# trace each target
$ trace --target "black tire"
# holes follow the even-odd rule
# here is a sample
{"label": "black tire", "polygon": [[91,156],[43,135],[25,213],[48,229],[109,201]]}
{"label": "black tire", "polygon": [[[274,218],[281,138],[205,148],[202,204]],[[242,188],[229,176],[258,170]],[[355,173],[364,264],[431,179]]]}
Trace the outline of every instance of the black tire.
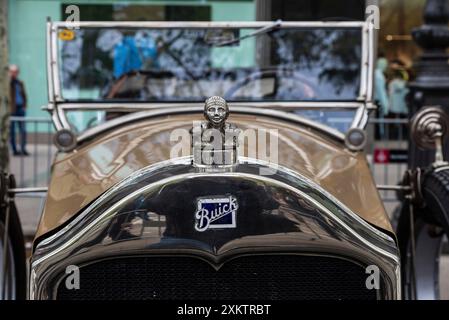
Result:
{"label": "black tire", "polygon": [[[15,271],[16,289],[16,300],[22,300],[26,299],[26,258],[24,238],[21,224],[15,204],[12,202],[10,203],[9,218],[9,228],[8,237],[12,247],[14,262]],[[6,211],[4,206],[0,206],[0,224],[5,227]],[[0,201],[4,201],[2,197]]]}
{"label": "black tire", "polygon": [[[414,219],[413,222],[415,239],[415,263],[412,265],[411,250],[411,233],[410,208],[408,200],[404,200],[401,208],[396,231],[399,249],[401,254],[401,270],[403,289],[403,297],[406,299],[439,299],[439,266],[437,262],[440,255],[444,234],[449,235],[449,226],[448,222],[449,212],[449,168],[437,170],[430,170],[424,174],[422,185],[422,192],[424,200],[424,206],[420,208],[414,205],[413,214]],[[416,297],[412,284],[416,278]],[[430,288],[433,281],[435,288],[432,293]],[[415,275],[413,275],[413,270],[416,270]]]}
{"label": "black tire", "polygon": [[422,216],[422,219],[428,223],[435,224],[441,227],[448,236],[449,234],[449,168],[444,168],[433,170],[425,174],[422,189],[425,204],[431,214]]}
{"label": "black tire", "polygon": [[411,289],[410,280],[411,282],[410,273],[409,249],[410,243],[410,214],[408,209],[409,205],[409,201],[403,201],[402,205],[399,210],[400,210],[400,214],[397,222],[396,233],[398,241],[398,245],[400,253],[401,261],[401,269],[402,291],[403,299],[409,300],[414,298]]}

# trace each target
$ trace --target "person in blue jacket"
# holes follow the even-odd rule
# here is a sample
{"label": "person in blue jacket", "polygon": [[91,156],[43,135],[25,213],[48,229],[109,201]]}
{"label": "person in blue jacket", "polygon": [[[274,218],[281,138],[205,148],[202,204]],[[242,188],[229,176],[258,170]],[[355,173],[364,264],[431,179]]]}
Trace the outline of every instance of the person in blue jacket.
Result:
{"label": "person in blue jacket", "polygon": [[152,37],[144,31],[139,31],[134,35],[125,35],[120,43],[117,44],[114,49],[114,69],[113,74],[116,79],[125,74],[131,71],[140,71],[142,68],[157,67],[157,61],[158,51],[156,43]]}

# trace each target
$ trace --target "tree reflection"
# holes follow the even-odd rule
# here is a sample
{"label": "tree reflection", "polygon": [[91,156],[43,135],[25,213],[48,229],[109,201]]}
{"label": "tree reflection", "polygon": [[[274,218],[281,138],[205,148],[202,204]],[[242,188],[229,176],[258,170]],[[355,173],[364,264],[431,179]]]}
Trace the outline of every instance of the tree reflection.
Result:
{"label": "tree reflection", "polygon": [[[208,29],[108,29],[86,28],[78,30],[74,42],[60,41],[60,55],[62,62],[60,69],[64,97],[74,100],[86,99],[91,100],[116,99],[155,101],[200,101],[211,95],[228,95],[231,100],[265,101],[270,100],[356,100],[359,91],[361,60],[361,30],[357,28],[323,28],[287,28],[239,41],[229,46],[215,47],[206,41]],[[229,29],[238,37],[254,30],[246,29]]]}

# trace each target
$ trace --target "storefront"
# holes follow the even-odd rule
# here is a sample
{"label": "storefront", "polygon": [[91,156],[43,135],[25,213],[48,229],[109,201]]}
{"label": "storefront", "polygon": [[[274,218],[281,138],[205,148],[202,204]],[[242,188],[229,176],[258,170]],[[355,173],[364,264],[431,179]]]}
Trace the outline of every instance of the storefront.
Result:
{"label": "storefront", "polygon": [[423,22],[422,16],[424,8],[425,0],[379,0],[379,6],[381,14],[379,37],[379,52],[384,54],[389,61],[399,60],[408,68],[412,67],[413,60],[419,55],[420,50],[413,40],[411,34],[413,28],[420,26]]}

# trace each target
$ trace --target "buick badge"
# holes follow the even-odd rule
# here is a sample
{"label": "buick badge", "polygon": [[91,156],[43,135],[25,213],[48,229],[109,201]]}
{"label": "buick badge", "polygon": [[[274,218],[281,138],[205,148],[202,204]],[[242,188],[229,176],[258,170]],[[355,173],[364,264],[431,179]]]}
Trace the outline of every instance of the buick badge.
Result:
{"label": "buick badge", "polygon": [[200,232],[203,232],[209,229],[236,228],[236,216],[238,205],[236,197],[229,195],[227,196],[218,196],[201,198],[197,199],[197,210],[195,214],[195,229]]}

